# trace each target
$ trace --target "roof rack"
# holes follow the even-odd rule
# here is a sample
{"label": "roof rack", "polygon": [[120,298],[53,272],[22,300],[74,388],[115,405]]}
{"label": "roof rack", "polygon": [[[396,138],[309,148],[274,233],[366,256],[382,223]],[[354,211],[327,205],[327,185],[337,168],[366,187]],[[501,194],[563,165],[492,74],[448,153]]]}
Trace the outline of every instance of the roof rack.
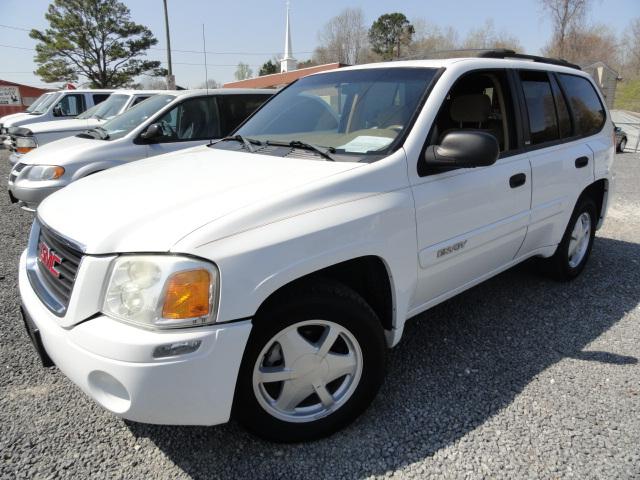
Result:
{"label": "roof rack", "polygon": [[529,60],[534,62],[552,64],[581,70],[580,66],[571,63],[563,59],[558,59],[539,56],[516,53],[514,50],[506,49],[496,49],[492,50],[487,50],[480,53],[477,56],[481,58],[496,58],[500,59],[511,58]]}

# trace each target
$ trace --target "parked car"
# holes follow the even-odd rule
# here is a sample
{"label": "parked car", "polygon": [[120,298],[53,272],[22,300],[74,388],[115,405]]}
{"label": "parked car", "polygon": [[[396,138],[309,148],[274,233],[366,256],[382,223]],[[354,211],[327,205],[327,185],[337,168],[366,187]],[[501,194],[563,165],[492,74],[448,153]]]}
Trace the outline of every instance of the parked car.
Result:
{"label": "parked car", "polygon": [[32,151],[13,167],[9,177],[8,188],[11,201],[20,205],[23,209],[33,211],[44,198],[76,180],[109,168],[143,158],[150,157],[203,144],[217,138],[224,137],[273,94],[273,91],[245,89],[219,89],[210,91],[198,90],[167,92],[155,96],[107,122],[83,133],[56,141]]}
{"label": "parked car", "polygon": [[29,106],[22,112],[10,114],[0,117],[0,141],[3,147],[9,148],[10,144],[10,140],[7,129],[4,125],[4,123],[21,118],[28,118],[29,113],[33,112],[39,105],[49,99],[53,95],[57,94],[57,92],[50,92],[43,94],[39,97]]}
{"label": "parked car", "polygon": [[73,119],[44,122],[33,124],[26,124],[20,127],[10,127],[8,132],[11,139],[10,149],[13,151],[9,158],[10,163],[14,165],[20,161],[24,155],[38,147],[56,140],[75,135],[105,122],[144,100],[158,93],[166,93],[166,90],[117,90],[103,102],[90,108]]}
{"label": "parked car", "polygon": [[620,127],[614,125],[615,136],[616,142],[616,151],[619,153],[623,153],[625,149],[627,142],[627,133]]}
{"label": "parked car", "polygon": [[384,379],[386,349],[399,343],[406,320],[528,258],[538,257],[558,279],[571,280],[580,274],[589,258],[596,229],[602,225],[613,186],[613,126],[603,99],[590,76],[564,62],[500,51],[483,54],[504,57],[395,62],[357,66],[306,76],[278,93],[229,137],[214,144],[136,162],[79,181],[46,199],[40,206],[18,271],[25,323],[45,365],[55,365],[102,407],[129,420],[159,424],[212,425],[226,422],[231,415],[255,433],[279,441],[303,441],[327,435],[345,426],[368,407]]}
{"label": "parked car", "polygon": [[107,99],[114,90],[92,89],[79,89],[75,90],[63,90],[45,94],[43,100],[28,112],[24,112],[15,116],[6,116],[1,118],[0,121],[6,136],[10,127],[17,127],[29,124],[59,120],[63,120],[76,117],[92,106],[96,105]]}

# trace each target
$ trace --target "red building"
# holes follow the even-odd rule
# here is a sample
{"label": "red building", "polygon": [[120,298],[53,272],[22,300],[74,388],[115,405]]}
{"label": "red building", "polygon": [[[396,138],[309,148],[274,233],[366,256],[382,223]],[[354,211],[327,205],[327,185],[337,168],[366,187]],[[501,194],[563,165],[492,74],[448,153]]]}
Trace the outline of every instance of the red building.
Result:
{"label": "red building", "polygon": [[52,90],[33,87],[3,80],[0,79],[0,117],[8,114],[20,112],[24,110],[40,96],[45,93]]}

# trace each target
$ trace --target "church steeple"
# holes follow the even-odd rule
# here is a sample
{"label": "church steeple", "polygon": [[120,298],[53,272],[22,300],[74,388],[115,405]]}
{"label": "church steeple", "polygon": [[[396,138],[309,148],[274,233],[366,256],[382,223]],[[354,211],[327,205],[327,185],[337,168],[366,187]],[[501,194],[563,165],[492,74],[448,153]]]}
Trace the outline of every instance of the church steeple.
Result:
{"label": "church steeple", "polygon": [[284,55],[280,62],[281,66],[281,72],[286,72],[291,71],[296,69],[297,65],[297,61],[292,55],[292,47],[290,27],[290,4],[287,0],[286,15],[286,21],[285,44]]}

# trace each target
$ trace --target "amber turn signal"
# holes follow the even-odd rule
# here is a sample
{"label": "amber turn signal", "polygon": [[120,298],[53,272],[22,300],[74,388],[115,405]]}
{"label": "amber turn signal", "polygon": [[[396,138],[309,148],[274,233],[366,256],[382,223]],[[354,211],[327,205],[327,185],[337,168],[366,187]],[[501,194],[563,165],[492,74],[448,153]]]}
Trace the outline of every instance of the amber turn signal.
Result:
{"label": "amber turn signal", "polygon": [[167,282],[167,286],[162,316],[167,319],[185,319],[205,316],[209,314],[211,309],[211,277],[209,271],[202,269],[181,272],[173,274]]}

